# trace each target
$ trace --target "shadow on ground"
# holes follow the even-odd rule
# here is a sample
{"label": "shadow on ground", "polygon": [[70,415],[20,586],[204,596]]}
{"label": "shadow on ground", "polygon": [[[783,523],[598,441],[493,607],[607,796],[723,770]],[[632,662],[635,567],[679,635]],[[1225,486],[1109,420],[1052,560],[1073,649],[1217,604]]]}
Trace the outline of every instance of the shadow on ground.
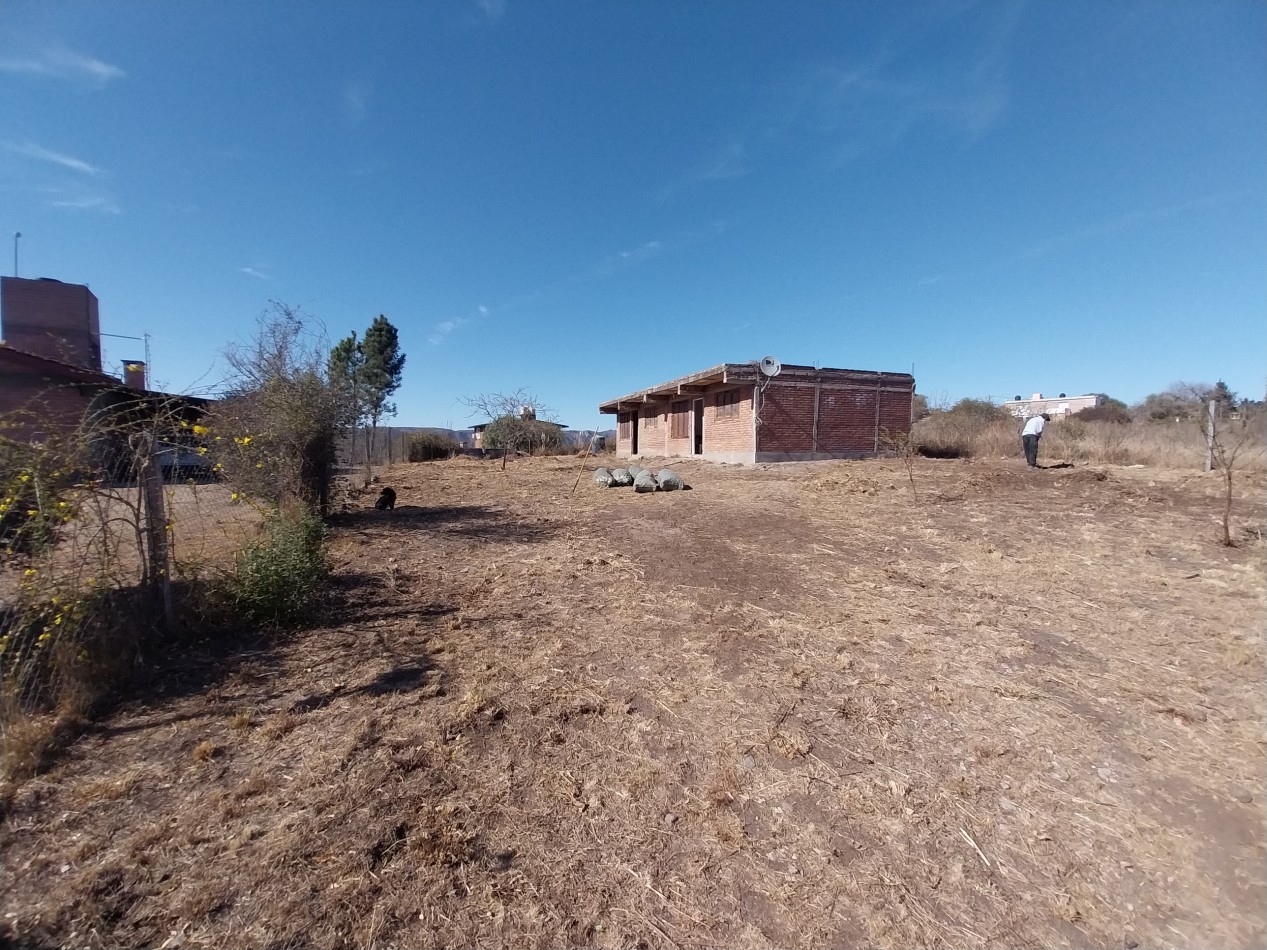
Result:
{"label": "shadow on ground", "polygon": [[551,521],[522,519],[501,508],[481,505],[429,506],[399,505],[392,511],[380,511],[373,509],[340,513],[327,520],[332,528],[384,529],[390,531],[438,531],[493,542],[537,543],[549,540],[557,534],[558,526]]}

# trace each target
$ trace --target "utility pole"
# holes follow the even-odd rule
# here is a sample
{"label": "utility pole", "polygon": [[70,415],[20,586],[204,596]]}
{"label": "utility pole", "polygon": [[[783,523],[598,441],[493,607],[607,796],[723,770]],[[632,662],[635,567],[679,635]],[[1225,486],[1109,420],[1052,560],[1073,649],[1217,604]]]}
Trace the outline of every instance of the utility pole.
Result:
{"label": "utility pole", "polygon": [[14,239],[14,278],[18,277],[18,242],[22,235],[21,232],[15,232]]}

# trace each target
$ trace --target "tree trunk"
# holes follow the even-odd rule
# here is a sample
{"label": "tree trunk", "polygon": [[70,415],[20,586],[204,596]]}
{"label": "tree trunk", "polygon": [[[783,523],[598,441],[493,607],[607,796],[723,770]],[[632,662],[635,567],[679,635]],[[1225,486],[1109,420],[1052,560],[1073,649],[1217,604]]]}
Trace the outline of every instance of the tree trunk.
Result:
{"label": "tree trunk", "polygon": [[1230,465],[1224,468],[1225,488],[1225,502],[1222,521],[1223,533],[1223,546],[1232,547],[1233,543],[1230,531],[1230,516],[1233,499],[1232,485],[1233,481],[1233,472]]}

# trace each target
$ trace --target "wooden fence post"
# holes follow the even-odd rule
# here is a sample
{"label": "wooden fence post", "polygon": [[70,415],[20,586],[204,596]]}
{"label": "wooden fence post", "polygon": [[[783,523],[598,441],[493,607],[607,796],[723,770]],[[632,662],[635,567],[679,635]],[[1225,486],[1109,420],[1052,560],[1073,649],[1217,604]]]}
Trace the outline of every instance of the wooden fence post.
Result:
{"label": "wooden fence post", "polygon": [[169,524],[166,515],[160,451],[156,434],[149,435],[149,449],[140,456],[139,481],[143,500],[147,562],[147,579],[152,588],[159,592],[163,604],[164,618],[169,626],[173,624],[175,616],[171,585],[170,566]]}

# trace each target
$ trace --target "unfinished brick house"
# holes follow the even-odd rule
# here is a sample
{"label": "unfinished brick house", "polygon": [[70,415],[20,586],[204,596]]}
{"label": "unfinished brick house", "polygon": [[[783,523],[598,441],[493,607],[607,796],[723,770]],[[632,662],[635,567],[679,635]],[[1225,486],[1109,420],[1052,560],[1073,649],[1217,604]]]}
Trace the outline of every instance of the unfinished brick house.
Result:
{"label": "unfinished brick house", "polygon": [[620,457],[653,456],[692,456],[715,461],[742,462],[793,461],[863,457],[884,452],[886,436],[910,432],[915,379],[909,374],[789,365],[765,367],[778,373],[770,376],[757,362],[723,364],[602,403],[599,412],[617,415],[616,455]]}

